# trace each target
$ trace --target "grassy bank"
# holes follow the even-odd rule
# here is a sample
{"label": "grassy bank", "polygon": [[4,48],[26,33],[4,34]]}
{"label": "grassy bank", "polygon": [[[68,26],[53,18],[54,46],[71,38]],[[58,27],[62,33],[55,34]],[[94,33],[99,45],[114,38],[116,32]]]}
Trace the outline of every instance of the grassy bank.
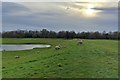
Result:
{"label": "grassy bank", "polygon": [[[42,39],[36,38],[30,39],[32,38],[24,39],[14,39],[8,38],[10,39],[5,38],[7,39],[3,39],[3,44],[26,44],[30,43],[35,44],[49,44],[53,46],[50,48],[38,49],[19,51],[5,51],[4,50],[2,59],[3,61],[3,77],[8,78],[34,78],[53,77],[51,78],[57,77],[68,78],[66,77],[77,78],[114,78],[118,77],[118,41],[112,40],[85,40],[83,44],[81,45],[77,45],[78,40],[74,40],[54,39]],[[64,46],[59,50],[55,50],[55,46],[60,44],[62,46]],[[16,59],[15,60],[14,56],[20,56],[20,58]]]}

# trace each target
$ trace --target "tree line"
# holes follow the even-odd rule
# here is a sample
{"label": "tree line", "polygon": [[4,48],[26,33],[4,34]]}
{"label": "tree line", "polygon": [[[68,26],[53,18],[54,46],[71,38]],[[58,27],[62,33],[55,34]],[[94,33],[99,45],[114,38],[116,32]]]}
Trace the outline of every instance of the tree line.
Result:
{"label": "tree line", "polygon": [[80,32],[76,33],[75,31],[61,31],[57,32],[53,31],[48,31],[47,29],[43,29],[39,31],[35,31],[29,30],[31,31],[24,30],[10,31],[0,33],[2,36],[2,38],[57,38],[72,39],[76,38],[87,39],[116,39],[114,40],[119,39],[120,39],[120,32],[119,31],[111,32],[104,32],[106,31],[101,32],[95,31],[97,32]]}

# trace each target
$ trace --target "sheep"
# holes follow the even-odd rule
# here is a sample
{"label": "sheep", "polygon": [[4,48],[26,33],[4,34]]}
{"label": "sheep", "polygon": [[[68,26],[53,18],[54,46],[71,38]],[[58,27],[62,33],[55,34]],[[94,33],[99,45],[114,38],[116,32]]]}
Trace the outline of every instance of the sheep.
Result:
{"label": "sheep", "polygon": [[20,58],[19,56],[15,56],[15,59]]}
{"label": "sheep", "polygon": [[60,46],[55,46],[55,49],[58,50],[60,49]]}
{"label": "sheep", "polygon": [[83,40],[81,40],[77,43],[79,44],[83,44]]}

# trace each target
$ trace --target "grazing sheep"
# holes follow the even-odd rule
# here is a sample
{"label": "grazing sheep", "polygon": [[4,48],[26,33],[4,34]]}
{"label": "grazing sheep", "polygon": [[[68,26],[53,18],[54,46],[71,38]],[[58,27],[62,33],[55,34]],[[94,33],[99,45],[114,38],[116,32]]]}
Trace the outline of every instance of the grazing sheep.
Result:
{"label": "grazing sheep", "polygon": [[15,56],[15,59],[20,58],[19,56]]}
{"label": "grazing sheep", "polygon": [[79,43],[82,44],[83,44],[83,43],[82,39]]}
{"label": "grazing sheep", "polygon": [[58,50],[60,49],[60,46],[55,46],[55,49]]}
{"label": "grazing sheep", "polygon": [[83,44],[83,40],[81,40],[77,43],[79,44]]}

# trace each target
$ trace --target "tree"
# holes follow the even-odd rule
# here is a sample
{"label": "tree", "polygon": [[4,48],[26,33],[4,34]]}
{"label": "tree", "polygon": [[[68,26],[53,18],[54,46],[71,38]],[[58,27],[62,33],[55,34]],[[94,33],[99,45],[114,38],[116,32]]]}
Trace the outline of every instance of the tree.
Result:
{"label": "tree", "polygon": [[116,39],[114,40],[120,39],[120,32],[119,31],[111,32],[106,32],[104,31],[101,33],[97,31],[95,32],[80,32],[82,33],[79,32],[77,33],[73,31],[59,31],[58,33],[53,31],[48,31],[47,29],[43,29],[40,31],[36,31],[28,30],[30,31],[24,30],[10,31],[0,33],[1,34],[3,38],[58,38],[71,39],[75,38],[88,39]]}

